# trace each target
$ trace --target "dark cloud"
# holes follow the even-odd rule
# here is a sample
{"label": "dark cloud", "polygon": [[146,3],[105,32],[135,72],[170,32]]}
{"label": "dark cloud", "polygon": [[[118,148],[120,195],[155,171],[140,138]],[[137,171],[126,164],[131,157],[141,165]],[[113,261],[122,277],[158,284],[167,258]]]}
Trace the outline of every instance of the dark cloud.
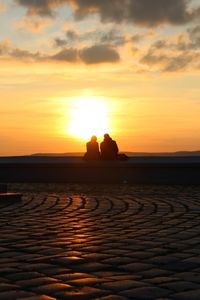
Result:
{"label": "dark cloud", "polygon": [[76,62],[78,59],[78,50],[74,48],[67,48],[63,49],[59,52],[54,55],[49,57],[49,59],[58,61],[69,62]]}
{"label": "dark cloud", "polygon": [[79,37],[79,36],[76,31],[72,30],[67,30],[66,33],[67,39],[71,41],[74,41],[78,39]]}
{"label": "dark cloud", "polygon": [[151,38],[156,34],[152,31],[148,31],[150,32],[137,33],[133,35],[130,39],[130,41],[134,43],[138,43],[138,42],[146,40]]}
{"label": "dark cloud", "polygon": [[55,38],[54,41],[55,46],[60,47],[65,47],[67,44],[67,40],[59,38]]}
{"label": "dark cloud", "polygon": [[27,13],[30,15],[34,15],[49,16],[53,16],[54,14],[54,9],[59,6],[68,2],[70,2],[66,0],[15,0],[17,3],[27,8]]}
{"label": "dark cloud", "polygon": [[90,44],[97,44],[104,45],[102,44],[113,46],[113,47],[120,46],[124,45],[128,40],[122,33],[114,29],[112,29],[105,31],[95,30],[83,33],[80,33],[80,34],[73,30],[70,30],[66,31],[66,37],[62,38],[59,37],[54,39],[54,45],[59,47],[63,47],[67,45],[71,45],[71,47],[75,45],[79,42],[81,43],[82,42]]}
{"label": "dark cloud", "polygon": [[65,48],[63,49],[59,52],[52,56],[48,57],[51,60],[53,60],[65,62],[69,62],[73,63],[78,61],[82,61],[86,64],[97,64],[109,62],[110,63],[118,62],[120,58],[119,55],[115,49],[110,46],[106,45],[95,45],[91,47],[86,47],[81,50],[79,50],[75,48]]}
{"label": "dark cloud", "polygon": [[114,63],[119,61],[120,59],[120,57],[118,53],[113,47],[106,45],[95,45],[91,47],[85,47],[80,53],[80,57],[83,62],[87,64],[91,64],[108,63]]}
{"label": "dark cloud", "polygon": [[160,54],[156,53],[153,49],[149,48],[151,49],[141,58],[140,62],[143,64],[145,64],[149,66],[160,64],[167,63],[168,59],[167,55],[165,54]]}
{"label": "dark cloud", "polygon": [[17,48],[12,49],[11,47],[8,52],[8,55],[13,58],[21,60],[34,61],[40,61],[44,59],[44,56],[39,52],[30,52],[30,51]]}
{"label": "dark cloud", "polygon": [[100,43],[110,44],[118,46],[124,45],[126,42],[126,38],[118,31],[114,29],[111,29],[110,31],[103,33],[105,32],[101,32],[99,35],[100,37]]}
{"label": "dark cloud", "polygon": [[168,72],[175,72],[180,71],[185,69],[193,63],[194,59],[194,55],[190,54],[183,53],[185,54],[174,57],[169,58],[167,63],[163,71]]}
{"label": "dark cloud", "polygon": [[0,56],[4,56],[13,57],[17,59],[40,59],[40,57],[41,57],[39,52],[33,53],[27,50],[24,50],[16,48],[12,48],[11,43],[11,41],[7,40],[4,40],[0,41]]}
{"label": "dark cloud", "polygon": [[200,25],[198,25],[188,30],[190,42],[191,42],[190,44],[190,48],[193,49],[199,49],[200,47]]}
{"label": "dark cloud", "polygon": [[198,10],[189,10],[189,0],[150,0],[152,1],[146,0],[134,0],[130,2],[130,8],[129,19],[139,24],[149,26],[155,26],[159,25],[163,23],[169,23],[177,25],[179,24],[183,24],[187,23],[191,21],[199,14]]}
{"label": "dark cloud", "polygon": [[144,54],[140,60],[140,63],[144,64],[151,67],[155,67],[162,71],[167,72],[175,72],[184,70],[189,69],[197,69],[200,56],[200,26],[198,25],[189,29],[184,33],[178,36],[176,41],[175,39],[171,40],[159,40],[151,45],[146,53]]}
{"label": "dark cloud", "polygon": [[172,54],[163,53],[163,54],[155,54],[150,51],[148,54],[143,57],[140,62],[149,66],[157,66],[161,72],[176,72],[180,71],[185,70],[190,67],[195,68],[196,68],[196,61],[197,57],[190,53]]}
{"label": "dark cloud", "polygon": [[187,30],[187,32],[181,34],[177,37],[177,41],[172,41],[174,42],[167,41],[167,39],[164,40],[164,39],[156,41],[155,43],[151,45],[151,51],[163,50],[168,49],[175,51],[182,51],[180,52],[187,51],[193,51],[200,50],[200,25],[197,25]]}
{"label": "dark cloud", "polygon": [[31,52],[31,51],[18,48],[11,48],[10,41],[4,40],[0,42],[0,56],[3,57],[7,56],[8,57],[18,59],[22,61],[36,61],[40,62],[49,61],[56,61],[72,63],[81,62],[88,64],[114,63],[119,61],[120,59],[118,52],[111,46],[102,44],[96,45],[90,47],[86,47],[82,49],[74,48],[63,48],[58,52],[52,55],[48,55],[47,53],[35,52]]}
{"label": "dark cloud", "polygon": [[27,0],[14,0],[27,8],[29,14],[47,15],[52,16],[56,7],[65,4],[71,4],[75,12],[76,17],[80,19],[91,13],[98,13],[103,21],[115,22],[119,23],[124,22],[136,23],[145,26],[156,26],[164,23],[177,24],[184,24],[190,22],[200,15],[200,8],[193,8],[190,6],[191,0],[119,0]]}

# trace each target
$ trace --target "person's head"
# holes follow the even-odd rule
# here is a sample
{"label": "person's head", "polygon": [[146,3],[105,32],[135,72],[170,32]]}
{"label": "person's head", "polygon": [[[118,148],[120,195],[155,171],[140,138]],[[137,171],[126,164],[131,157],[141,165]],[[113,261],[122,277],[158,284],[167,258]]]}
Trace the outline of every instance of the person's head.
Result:
{"label": "person's head", "polygon": [[97,140],[97,138],[94,134],[91,138],[92,143],[93,142],[96,142]]}
{"label": "person's head", "polygon": [[104,134],[104,140],[110,140],[111,139],[108,133]]}

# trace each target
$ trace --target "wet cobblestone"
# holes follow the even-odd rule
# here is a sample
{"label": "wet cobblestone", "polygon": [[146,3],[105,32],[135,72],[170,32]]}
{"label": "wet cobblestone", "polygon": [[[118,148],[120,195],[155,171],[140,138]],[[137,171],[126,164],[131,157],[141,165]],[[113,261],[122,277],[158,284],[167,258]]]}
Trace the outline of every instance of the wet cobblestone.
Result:
{"label": "wet cobblestone", "polygon": [[188,299],[200,299],[200,186],[160,186],[102,185],[98,186],[32,185],[23,185],[11,185],[10,188],[23,193],[22,201],[14,202],[0,201],[0,300],[27,299],[31,300],[74,299],[100,299],[105,300],[136,299]]}

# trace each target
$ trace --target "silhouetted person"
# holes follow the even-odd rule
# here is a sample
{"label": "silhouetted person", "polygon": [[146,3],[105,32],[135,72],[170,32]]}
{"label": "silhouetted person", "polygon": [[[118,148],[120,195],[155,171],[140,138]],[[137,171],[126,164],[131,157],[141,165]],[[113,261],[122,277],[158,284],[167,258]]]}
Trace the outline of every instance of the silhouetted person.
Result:
{"label": "silhouetted person", "polygon": [[104,134],[104,141],[100,144],[101,154],[101,159],[104,160],[117,160],[118,158],[118,147],[116,141],[112,140],[112,138],[108,135],[110,134]]}
{"label": "silhouetted person", "polygon": [[92,136],[90,141],[86,143],[86,147],[87,151],[84,157],[85,160],[99,160],[100,158],[100,156],[99,145],[97,141],[97,137],[96,136]]}

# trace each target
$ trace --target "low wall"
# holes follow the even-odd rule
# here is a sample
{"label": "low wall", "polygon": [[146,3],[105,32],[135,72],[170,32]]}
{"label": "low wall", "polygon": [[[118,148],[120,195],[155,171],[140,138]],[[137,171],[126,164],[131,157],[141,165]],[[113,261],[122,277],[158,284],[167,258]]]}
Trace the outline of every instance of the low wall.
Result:
{"label": "low wall", "polygon": [[200,162],[171,162],[166,163],[156,162],[98,162],[91,163],[83,162],[43,163],[33,162],[35,163],[20,163],[6,162],[2,163],[0,160],[0,182],[4,183],[9,182],[57,182],[80,183],[134,183],[157,184],[200,184]]}

